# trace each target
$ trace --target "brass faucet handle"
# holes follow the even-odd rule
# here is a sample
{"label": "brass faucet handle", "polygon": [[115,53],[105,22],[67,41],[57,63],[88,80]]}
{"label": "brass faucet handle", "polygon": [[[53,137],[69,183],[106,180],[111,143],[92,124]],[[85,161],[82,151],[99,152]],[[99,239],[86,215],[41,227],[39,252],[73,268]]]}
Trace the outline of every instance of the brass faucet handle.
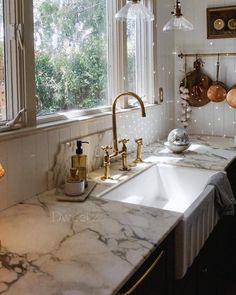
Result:
{"label": "brass faucet handle", "polygon": [[143,145],[143,138],[140,137],[140,138],[135,139],[135,141],[137,144],[138,145]]}
{"label": "brass faucet handle", "polygon": [[120,139],[118,142],[123,144],[124,145],[128,143],[129,141],[129,139]]}
{"label": "brass faucet handle", "polygon": [[138,139],[135,139],[136,144],[137,142],[137,150],[136,159],[132,162],[135,163],[142,163],[143,161],[141,157],[142,153],[142,151],[143,139],[141,138],[137,138]]}
{"label": "brass faucet handle", "polygon": [[109,150],[112,150],[112,146],[111,145],[107,145],[105,146],[101,146],[101,149],[105,151],[106,155],[109,155]]}
{"label": "brass faucet handle", "polygon": [[104,159],[103,162],[104,170],[104,174],[101,178],[101,180],[104,180],[111,179],[110,172],[110,161],[109,150],[113,149],[112,148],[112,146],[108,145],[104,146],[101,146],[101,149],[105,151]]}
{"label": "brass faucet handle", "polygon": [[128,167],[128,163],[127,154],[128,154],[127,150],[127,146],[126,146],[129,141],[129,139],[121,139],[117,142],[122,143],[122,148],[120,152],[122,155],[122,166],[121,170],[123,171],[127,171],[131,169]]}

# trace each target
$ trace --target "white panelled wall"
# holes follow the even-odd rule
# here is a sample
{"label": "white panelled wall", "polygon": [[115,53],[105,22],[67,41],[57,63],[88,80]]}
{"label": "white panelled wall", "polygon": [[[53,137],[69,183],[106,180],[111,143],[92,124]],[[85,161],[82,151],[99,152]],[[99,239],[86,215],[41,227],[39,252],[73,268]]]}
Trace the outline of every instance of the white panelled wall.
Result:
{"label": "white panelled wall", "polygon": [[[99,143],[99,136],[94,135],[89,137],[87,135],[94,132],[98,134],[103,130],[111,127],[111,115],[103,117],[74,123],[66,127],[55,128],[38,132],[34,134],[9,140],[0,141],[0,161],[3,165],[6,171],[6,175],[0,180],[0,210],[8,207],[30,197],[47,190],[48,186],[48,171],[53,168],[55,161],[55,157],[58,151],[59,144],[64,141],[77,138],[89,140],[92,145],[85,148],[86,154],[93,155],[94,146],[98,146],[106,142]],[[166,136],[169,124],[167,107],[166,103],[161,105],[147,108],[147,117],[142,119],[139,108],[128,113],[118,114],[118,131],[119,137],[130,138],[129,150],[133,150],[135,146],[134,141],[135,138],[142,136],[146,145]],[[98,160],[93,156],[89,157],[90,167],[93,166],[92,162]],[[107,144],[111,144],[111,131],[110,136],[106,137],[108,141]],[[102,158],[102,150],[100,155]]]}
{"label": "white panelled wall", "polygon": [[[190,32],[179,32],[175,34],[175,52],[192,53],[217,52],[236,52],[236,38],[218,39],[207,39],[207,32],[206,28],[207,24],[206,19],[206,8],[211,7],[235,5],[235,1],[227,0],[202,0],[198,1],[192,0],[181,0],[184,16],[192,22],[194,26],[194,31]],[[191,122],[187,132],[194,134],[202,134],[228,136],[232,136],[236,135],[236,110],[229,107],[226,101],[218,103],[210,103],[205,106],[198,108],[192,108]],[[236,57],[221,57],[220,61],[221,63],[219,80],[223,82],[229,87],[231,87],[236,84]],[[175,95],[176,103],[175,126],[181,126],[180,120],[181,112],[181,102],[179,98],[179,84],[184,76],[184,60],[182,60],[176,56],[175,71]],[[204,71],[211,77],[213,81],[216,79],[216,58],[212,57],[202,58],[205,63],[204,67]],[[193,71],[193,59],[188,59],[188,71]]]}
{"label": "white panelled wall", "polygon": [[[118,114],[119,129],[120,135],[132,139],[138,136],[143,136],[146,144],[161,138],[164,138],[172,128],[180,126],[181,104],[179,97],[179,84],[184,76],[184,61],[177,57],[173,52],[179,53],[220,52],[236,52],[236,38],[228,39],[207,39],[206,24],[206,8],[220,6],[235,5],[235,1],[227,0],[181,0],[184,15],[193,23],[195,29],[191,32],[176,32],[174,36],[173,32],[162,33],[162,28],[169,18],[174,5],[174,0],[163,1],[159,0],[158,5],[158,83],[157,88],[162,87],[164,91],[164,104],[148,109],[146,120],[141,118],[139,110],[128,113]],[[100,118],[78,122],[64,127],[42,130],[30,135],[8,140],[0,140],[0,160],[6,168],[6,177],[0,180],[0,210],[43,191],[47,190],[47,171],[52,168],[58,148],[60,142],[67,140],[85,136],[92,130],[98,133],[106,127],[111,127],[111,115]],[[225,101],[220,103],[210,103],[200,108],[192,108],[191,121],[188,132],[194,134],[203,134],[227,136],[236,136],[236,109],[232,109]],[[236,57],[221,57],[220,80],[230,87],[236,83]],[[214,81],[216,73],[216,57],[204,58],[204,70]],[[188,72],[193,69],[193,59],[188,59]],[[95,136],[91,141],[99,146]],[[134,144],[130,143],[129,149],[134,149]]]}
{"label": "white panelled wall", "polygon": [[[229,5],[235,5],[235,1],[224,0],[181,0],[184,15],[194,24],[195,30],[191,32],[166,33],[162,32],[162,28],[169,18],[174,4],[174,0],[163,1],[159,0],[157,5],[158,13],[157,25],[158,37],[158,68],[156,72],[158,76],[156,88],[162,87],[164,91],[164,103],[147,108],[147,118],[141,118],[139,109],[118,114],[119,137],[129,137],[132,143],[136,136],[143,136],[145,144],[153,142],[160,138],[165,138],[170,130],[176,126],[180,126],[181,107],[178,90],[180,81],[184,77],[183,68],[183,61],[173,54],[181,52],[187,53],[236,51],[236,38],[231,39],[207,40],[206,31],[206,8],[211,7]],[[111,127],[111,114],[101,117],[76,122],[63,126],[36,130],[29,135],[16,136],[8,139],[0,136],[0,162],[4,165],[7,175],[0,180],[0,210],[10,206],[46,190],[48,186],[48,171],[53,167],[60,143],[70,139],[81,138],[89,139],[92,144],[86,151],[88,155],[93,155],[92,149],[100,145],[98,134],[103,130]],[[232,136],[236,135],[236,110],[230,108],[225,101],[217,104],[212,103],[200,108],[193,108],[191,122],[187,132],[197,134],[210,134]],[[226,83],[229,87],[236,83],[236,58],[221,58],[220,80]],[[205,63],[204,70],[215,80],[215,75],[216,58],[204,59]],[[188,71],[192,70],[193,59],[188,61]],[[92,162],[97,160],[89,156],[90,167],[93,167]],[[92,138],[85,137],[91,132],[96,133]],[[136,145],[130,143],[129,147],[132,151]]]}

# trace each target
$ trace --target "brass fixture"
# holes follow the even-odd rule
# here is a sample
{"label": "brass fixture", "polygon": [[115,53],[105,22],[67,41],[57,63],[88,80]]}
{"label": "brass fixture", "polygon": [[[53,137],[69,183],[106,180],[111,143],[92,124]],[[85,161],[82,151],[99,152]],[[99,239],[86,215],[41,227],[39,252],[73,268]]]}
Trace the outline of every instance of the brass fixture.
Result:
{"label": "brass fixture", "polygon": [[236,52],[226,53],[228,52],[223,52],[219,53],[197,53],[197,54],[195,53],[191,54],[193,53],[185,54],[181,53],[177,56],[181,58],[181,59],[185,57],[213,57],[221,56],[228,57],[236,56]]}
{"label": "brass fixture", "polygon": [[162,250],[155,261],[153,263],[147,270],[134,284],[129,290],[124,293],[118,293],[118,295],[130,295],[139,287],[152,271],[158,264],[165,252]]}
{"label": "brass fixture", "polygon": [[130,96],[136,98],[139,103],[140,104],[142,117],[146,117],[145,109],[144,104],[140,96],[132,92],[126,92],[119,94],[114,100],[112,106],[112,122],[113,144],[113,152],[110,156],[108,152],[108,150],[112,148],[109,146],[102,147],[102,148],[105,152],[104,161],[105,174],[102,178],[103,180],[111,178],[110,175],[110,159],[118,157],[121,153],[122,157],[122,171],[127,171],[129,170],[127,157],[127,148],[126,144],[127,144],[129,140],[125,139],[119,140],[119,143],[123,143],[122,148],[119,152],[118,145],[117,131],[116,114],[116,105],[118,100],[123,96]]}
{"label": "brass fixture", "polygon": [[130,170],[128,166],[127,151],[127,146],[126,146],[129,141],[129,139],[123,139],[119,140],[119,143],[122,143],[122,148],[121,152],[122,156],[122,166],[121,170],[123,171],[127,171]]}
{"label": "brass fixture", "polygon": [[113,141],[113,154],[109,157],[115,157],[119,154],[118,145],[117,133],[116,114],[116,105],[118,100],[123,96],[131,96],[137,99],[139,103],[140,104],[142,117],[146,117],[145,109],[144,104],[140,96],[132,92],[126,92],[119,94],[115,99],[112,105],[112,123]]}
{"label": "brass fixture", "polygon": [[134,141],[137,143],[137,152],[136,159],[132,162],[135,163],[142,163],[143,161],[141,157],[142,150],[143,140],[142,138],[138,138]]}
{"label": "brass fixture", "polygon": [[0,178],[4,176],[5,174],[5,172],[0,162]]}
{"label": "brass fixture", "polygon": [[110,161],[109,150],[113,149],[112,148],[112,146],[108,145],[107,146],[103,146],[100,148],[105,151],[104,160],[103,165],[104,163],[104,176],[101,177],[102,180],[111,179],[110,172]]}

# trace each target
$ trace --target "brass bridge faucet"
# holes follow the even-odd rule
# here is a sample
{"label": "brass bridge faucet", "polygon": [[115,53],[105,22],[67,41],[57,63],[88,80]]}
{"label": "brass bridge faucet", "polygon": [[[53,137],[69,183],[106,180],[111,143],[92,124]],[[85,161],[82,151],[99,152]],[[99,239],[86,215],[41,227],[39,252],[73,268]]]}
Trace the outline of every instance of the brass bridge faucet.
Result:
{"label": "brass bridge faucet", "polygon": [[[132,92],[124,92],[115,97],[115,98],[112,105],[112,122],[113,142],[113,152],[110,156],[108,153],[108,149],[104,151],[106,152],[104,159],[104,164],[105,171],[104,175],[101,179],[109,179],[110,177],[110,171],[108,174],[108,169],[110,169],[110,159],[113,158],[118,157],[121,153],[122,157],[122,168],[121,170],[125,171],[129,170],[127,158],[127,148],[126,144],[127,144],[129,140],[127,139],[123,139],[119,140],[119,143],[122,143],[122,148],[119,152],[118,145],[117,131],[116,114],[116,105],[118,100],[123,96],[131,96],[135,98],[139,103],[140,104],[142,117],[146,117],[145,109],[144,104],[140,96]],[[105,164],[105,162],[108,162],[107,156],[109,159],[109,165]]]}

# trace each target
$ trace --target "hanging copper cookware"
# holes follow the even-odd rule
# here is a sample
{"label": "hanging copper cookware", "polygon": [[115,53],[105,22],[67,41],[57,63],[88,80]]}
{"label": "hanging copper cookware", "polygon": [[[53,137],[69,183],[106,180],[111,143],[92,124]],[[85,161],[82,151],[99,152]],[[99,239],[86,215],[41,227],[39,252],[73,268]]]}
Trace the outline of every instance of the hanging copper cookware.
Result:
{"label": "hanging copper cookware", "polygon": [[226,98],[227,103],[233,108],[236,108],[236,85],[234,85],[228,92]]}
{"label": "hanging copper cookware", "polygon": [[219,81],[219,74],[220,64],[219,59],[219,55],[218,53],[217,67],[216,80],[209,88],[207,92],[207,95],[209,99],[213,102],[220,102],[226,99],[227,91],[227,89],[224,83]]}
{"label": "hanging copper cookware", "polygon": [[189,91],[189,96],[187,100],[191,106],[193,106],[198,107],[203,106],[210,102],[209,98],[207,96],[207,91],[209,87],[212,83],[212,81],[206,74],[202,73],[201,68],[203,64],[202,60],[201,59],[196,57],[196,61],[194,63],[194,70],[186,75],[186,78],[182,80],[180,86],[186,85],[186,89],[187,87]]}

